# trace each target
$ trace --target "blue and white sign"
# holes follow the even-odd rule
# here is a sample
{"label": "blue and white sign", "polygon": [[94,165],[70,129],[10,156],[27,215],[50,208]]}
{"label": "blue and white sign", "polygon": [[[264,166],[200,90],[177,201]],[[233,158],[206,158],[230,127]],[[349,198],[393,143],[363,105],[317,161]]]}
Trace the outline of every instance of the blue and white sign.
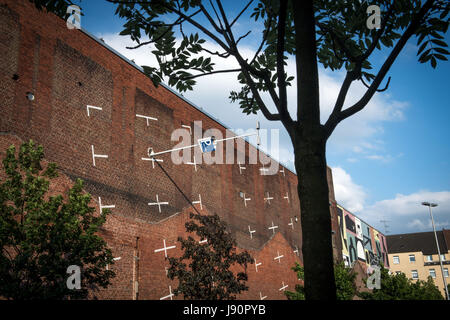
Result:
{"label": "blue and white sign", "polygon": [[209,152],[211,152],[215,150],[214,140],[212,137],[208,137],[208,138],[199,139],[198,142],[202,152],[204,153]]}

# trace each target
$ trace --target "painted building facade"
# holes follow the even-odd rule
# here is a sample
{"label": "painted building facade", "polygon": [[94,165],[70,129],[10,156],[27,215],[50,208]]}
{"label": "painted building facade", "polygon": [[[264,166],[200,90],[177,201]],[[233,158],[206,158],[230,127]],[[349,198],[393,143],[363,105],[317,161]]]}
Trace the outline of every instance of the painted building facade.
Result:
{"label": "painted building facade", "polygon": [[357,261],[359,261],[366,265],[367,268],[374,264],[382,263],[386,269],[390,267],[388,256],[387,244],[385,235],[363,221],[338,204],[337,209],[342,247],[342,257],[345,265],[350,267]]}

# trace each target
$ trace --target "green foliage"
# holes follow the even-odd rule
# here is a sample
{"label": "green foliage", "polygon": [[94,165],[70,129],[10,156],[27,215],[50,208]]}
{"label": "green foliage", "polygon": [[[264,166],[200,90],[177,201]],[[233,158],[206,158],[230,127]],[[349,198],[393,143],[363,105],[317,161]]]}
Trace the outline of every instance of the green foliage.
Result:
{"label": "green foliage", "polygon": [[[291,0],[287,6],[283,54],[280,58],[277,53],[280,6],[280,1],[272,0],[262,0],[249,4],[250,18],[263,29],[261,43],[257,48],[255,56],[243,62],[238,49],[238,43],[249,34],[245,32],[238,40],[232,39],[231,32],[232,26],[227,27],[218,5],[208,6],[201,1],[181,1],[165,0],[139,4],[108,0],[117,4],[116,14],[127,20],[121,35],[129,35],[138,45],[153,44],[156,49],[151,52],[157,57],[159,67],[144,66],[144,70],[156,85],[167,76],[169,85],[174,86],[180,91],[192,90],[198,76],[214,73],[214,63],[207,61],[208,57],[216,56],[222,58],[235,57],[242,69],[236,80],[242,85],[240,90],[230,92],[230,101],[239,103],[242,112],[247,114],[256,113],[261,107],[261,102],[255,101],[255,90],[262,92],[270,92],[278,86],[277,60],[281,58],[285,66],[288,57],[295,57],[297,48],[295,37],[294,12]],[[316,25],[316,38],[318,62],[326,68],[337,70],[344,68],[357,73],[357,79],[364,77],[368,82],[376,77],[369,59],[374,49],[380,50],[392,48],[401,37],[423,6],[423,1],[417,0],[374,0],[369,2],[356,0],[341,0],[335,1],[319,0],[314,2]],[[449,2],[442,0],[436,0],[429,11],[421,20],[420,26],[412,31],[417,38],[419,62],[424,63],[429,62],[434,69],[438,60],[447,60],[448,50],[443,36],[447,31],[449,23]],[[368,29],[367,24],[367,9],[369,5],[378,5],[381,10],[381,29]],[[207,42],[195,32],[188,34],[184,33],[183,25],[189,25],[206,36],[209,42],[219,46],[223,53],[208,50]],[[285,73],[282,83],[288,87],[295,76]],[[200,15],[209,23],[198,23]],[[179,29],[178,36],[174,33]],[[145,37],[148,41],[141,41]]]}
{"label": "green foliage", "polygon": [[404,273],[396,274],[389,274],[389,271],[382,266],[381,270],[381,284],[380,289],[373,289],[372,292],[363,292],[359,293],[360,297],[367,300],[442,300],[443,298],[439,290],[434,284],[433,278],[429,277],[427,281],[418,280],[414,281],[408,279]]}
{"label": "green foliage", "polygon": [[[183,255],[178,258],[169,257],[170,268],[168,270],[168,278],[172,279],[177,279],[179,282],[178,288],[173,291],[175,295],[183,295],[184,299],[203,300],[231,300],[236,298],[235,294],[248,290],[248,288],[245,284],[248,278],[246,273],[247,263],[253,263],[253,259],[247,251],[237,254],[236,251],[236,243],[226,228],[226,224],[216,215],[210,216],[206,216],[190,213],[191,220],[185,224],[187,232],[191,233],[195,232],[200,239],[207,239],[207,242],[201,244],[190,236],[186,239],[179,237],[178,240],[181,244]],[[229,269],[236,264],[244,268],[243,272],[238,272],[236,275]]]}
{"label": "green foliage", "polygon": [[356,290],[355,279],[357,275],[352,269],[345,267],[344,263],[342,262],[334,265],[334,272],[336,284],[336,290],[337,300],[352,300],[354,296],[355,296],[357,292]]}
{"label": "green foliage", "polygon": [[[334,273],[336,284],[336,294],[337,300],[352,300],[357,293],[356,289],[355,280],[357,274],[352,271],[352,269],[345,267],[344,262],[334,264]],[[298,284],[295,287],[295,292],[285,291],[285,295],[287,296],[289,300],[305,300],[305,294],[304,287]],[[297,261],[295,266],[290,269],[294,270],[297,274],[297,278],[303,281],[304,277],[304,269]]]}
{"label": "green foliage", "polygon": [[[100,286],[105,288],[115,273],[105,269],[105,265],[113,263],[111,251],[107,249],[105,241],[95,234],[104,223],[108,212],[105,209],[99,217],[94,215],[95,208],[89,207],[90,195],[82,192],[83,183],[79,178],[69,191],[67,201],[60,195],[48,196],[49,180],[57,176],[56,164],[50,163],[44,171],[40,163],[44,156],[42,146],[37,146],[31,141],[21,146],[17,156],[13,145],[8,148],[3,163],[6,179],[0,179],[0,296],[10,299],[73,299],[86,298],[89,290]],[[66,285],[67,269],[71,264],[81,267],[81,290],[69,290]]]}
{"label": "green foliage", "polygon": [[[48,12],[52,12],[61,17],[65,19],[69,16],[67,13],[67,7],[75,3],[69,0],[28,0],[33,3],[34,3],[37,9],[42,10],[44,7]],[[81,14],[83,15],[82,11]]]}

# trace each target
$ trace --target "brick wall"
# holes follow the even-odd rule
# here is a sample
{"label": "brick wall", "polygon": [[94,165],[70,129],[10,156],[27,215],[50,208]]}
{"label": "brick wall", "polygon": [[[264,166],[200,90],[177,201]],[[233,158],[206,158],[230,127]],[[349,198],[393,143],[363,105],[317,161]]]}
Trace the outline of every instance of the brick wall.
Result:
{"label": "brick wall", "polygon": [[[120,299],[158,299],[169,294],[169,285],[175,285],[166,278],[164,252],[153,252],[165,245],[178,247],[168,251],[169,256],[180,254],[177,236],[185,236],[184,225],[188,218],[189,204],[159,168],[140,158],[147,157],[147,149],[150,145],[156,150],[162,150],[175,143],[170,141],[171,132],[182,125],[193,125],[194,121],[202,121],[203,131],[215,127],[225,136],[227,129],[163,86],[155,88],[144,74],[103,45],[80,30],[68,30],[63,20],[52,14],[37,11],[28,1],[0,0],[0,99],[1,103],[0,138],[2,150],[9,144],[32,139],[43,145],[47,161],[57,162],[67,182],[79,178],[84,179],[86,192],[91,192],[96,206],[100,197],[103,205],[115,205],[102,233],[116,257],[122,257],[111,267],[118,274],[109,289],[96,293],[99,298]],[[260,175],[261,164],[245,164],[246,169],[241,173],[237,164],[208,165],[204,163],[196,167],[186,164],[174,165],[168,155],[161,155],[163,166],[186,194],[196,201],[201,194],[204,213],[216,213],[227,222],[238,243],[238,250],[249,250],[260,266],[250,265],[248,270],[250,290],[239,297],[245,299],[258,299],[265,296],[269,299],[285,299],[281,287],[286,284],[291,291],[299,281],[291,268],[297,261],[301,263],[301,229],[296,175],[287,169],[275,175]],[[330,199],[334,230],[338,233],[331,173],[329,169]],[[156,194],[160,202],[169,202],[160,208],[147,204],[156,202]],[[93,165],[92,150],[109,158],[96,158]],[[26,92],[33,92],[36,98],[33,102],[26,99]],[[240,192],[251,198],[246,207]],[[158,121],[147,120],[136,115],[155,117]],[[87,104],[103,109],[90,109],[88,117]],[[246,143],[246,153],[254,147]],[[272,223],[276,226],[275,233],[269,229]],[[263,201],[268,194],[275,199]],[[284,256],[279,260],[273,259],[280,255]]]}

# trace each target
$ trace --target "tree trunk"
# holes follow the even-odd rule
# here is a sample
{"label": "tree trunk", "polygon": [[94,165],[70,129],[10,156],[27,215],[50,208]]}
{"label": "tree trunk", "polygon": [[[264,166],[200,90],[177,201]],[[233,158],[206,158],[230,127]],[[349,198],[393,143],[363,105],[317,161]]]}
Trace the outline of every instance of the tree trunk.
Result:
{"label": "tree trunk", "polygon": [[304,267],[305,297],[309,300],[336,300],[336,289],[334,275],[334,267],[332,247],[331,220],[329,201],[329,192],[327,180],[327,169],[325,153],[326,147],[326,142],[322,124],[305,129],[299,126],[295,132],[294,141],[295,165],[298,178],[298,194],[300,201],[302,233],[303,240],[302,247]]}

